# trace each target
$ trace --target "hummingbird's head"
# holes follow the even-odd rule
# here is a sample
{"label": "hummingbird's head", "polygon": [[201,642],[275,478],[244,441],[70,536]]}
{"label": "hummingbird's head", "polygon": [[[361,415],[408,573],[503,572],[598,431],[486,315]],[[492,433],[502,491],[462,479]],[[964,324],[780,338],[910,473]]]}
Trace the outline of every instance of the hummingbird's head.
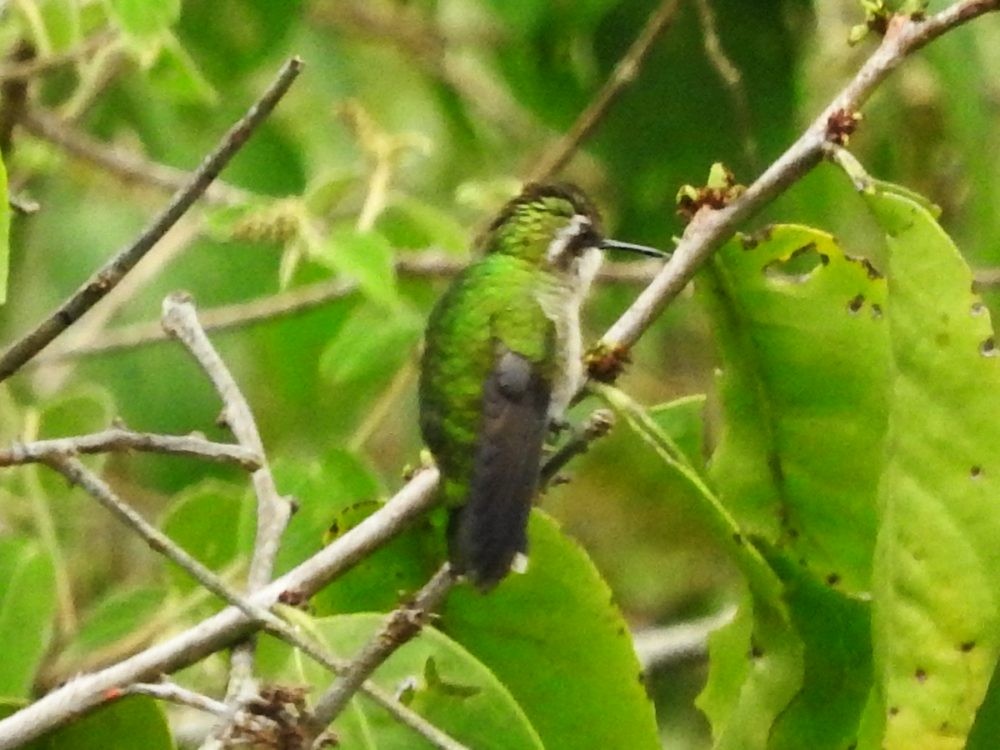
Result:
{"label": "hummingbird's head", "polygon": [[601,262],[603,249],[617,248],[663,258],[663,253],[652,248],[609,240],[604,237],[599,213],[583,192],[575,186],[566,183],[544,184],[532,183],[525,186],[521,194],[509,201],[487,230],[482,244],[486,253],[503,253],[524,259],[545,269],[590,283]]}

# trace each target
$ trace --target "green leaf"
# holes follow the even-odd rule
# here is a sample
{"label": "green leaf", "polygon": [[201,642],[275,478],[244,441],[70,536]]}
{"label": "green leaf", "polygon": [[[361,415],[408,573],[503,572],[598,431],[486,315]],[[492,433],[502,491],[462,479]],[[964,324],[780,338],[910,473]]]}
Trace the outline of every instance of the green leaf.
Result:
{"label": "green leaf", "polygon": [[388,374],[395,371],[412,353],[422,334],[423,321],[413,314],[405,313],[388,316],[381,312],[367,308],[358,311],[347,320],[321,355],[320,362],[320,372],[331,385],[344,388],[360,384],[369,384],[382,379]]}
{"label": "green leaf", "polygon": [[6,169],[2,158],[0,158],[0,304],[5,304],[7,297],[8,275],[9,266],[11,209],[9,203],[8,184]]}
{"label": "green leaf", "polygon": [[42,552],[34,542],[25,539],[5,538],[0,540],[0,640],[5,646],[5,655],[0,664],[0,696],[7,698],[26,698],[30,696],[36,671],[50,644],[56,607],[55,590],[55,569],[51,558]]}
{"label": "green leaf", "polygon": [[743,617],[752,625],[742,630],[726,630],[719,641],[710,641],[711,654],[709,683],[699,704],[710,718],[717,750],[752,750],[765,748],[774,723],[802,686],[804,645],[795,631],[785,602],[782,582],[721,501],[687,461],[674,441],[641,406],[617,389],[595,384],[593,389],[615,409],[667,467],[686,480],[695,492],[690,496],[695,500],[708,528],[728,552],[746,580],[749,593],[743,604]]}
{"label": "green leaf", "polygon": [[571,747],[575,750],[616,747],[638,750],[660,747],[653,709],[645,692],[628,628],[607,586],[583,550],[561,532],[553,520],[535,510],[529,526],[530,565],[525,574],[508,576],[495,590],[485,596],[464,585],[452,591],[442,610],[440,627],[486,665],[505,684],[526,713],[547,748]]}
{"label": "green leaf", "polygon": [[[524,750],[543,746],[524,713],[505,686],[491,671],[457,643],[433,628],[427,628],[421,635],[401,648],[374,673],[373,680],[391,693],[404,684],[413,684],[408,706],[469,748]],[[382,624],[385,614],[360,613],[310,620],[304,627],[340,658],[350,658],[358,652]],[[285,644],[266,639],[262,642],[261,665],[273,680],[300,681],[304,678],[316,692],[330,685],[330,674],[311,662],[304,662],[298,655],[292,655]],[[412,731],[402,726],[380,707],[361,696],[354,699],[355,710],[363,715],[371,743],[359,745],[388,750],[406,750],[424,745]],[[466,691],[458,695],[427,682],[425,676],[431,659],[439,681],[478,688],[474,695]],[[346,719],[355,737],[359,730],[357,717],[340,717],[334,724],[334,730],[340,732]]]}
{"label": "green leaf", "polygon": [[107,0],[112,19],[122,31],[138,39],[153,37],[169,29],[180,18],[181,0]]}
{"label": "green leaf", "polygon": [[[252,547],[255,524],[253,502],[241,488],[214,480],[206,480],[181,493],[169,507],[161,520],[161,529],[175,542],[209,568],[220,574],[247,556]],[[189,574],[172,563],[167,563],[171,584],[182,593],[201,586]]]}
{"label": "green leaf", "polygon": [[455,253],[468,253],[471,242],[468,230],[450,214],[428,203],[407,195],[396,197],[379,217],[377,224],[379,230],[393,246],[411,249],[435,248]]}
{"label": "green leaf", "polygon": [[786,599],[794,625],[805,646],[803,687],[776,722],[768,744],[769,750],[844,750],[856,740],[859,722],[871,689],[873,668],[870,629],[870,603],[852,598],[819,582],[796,564],[787,560],[772,559],[786,584]]}
{"label": "green leaf", "polygon": [[[170,593],[162,586],[146,586],[137,588],[113,592],[97,604],[87,615],[72,641],[60,655],[60,661],[74,662],[92,655],[100,649],[120,641],[128,636],[162,612]],[[57,664],[56,672],[64,672]]]}
{"label": "green leaf", "polygon": [[723,499],[745,528],[804,562],[817,577],[852,592],[868,591],[876,524],[875,505],[886,419],[888,341],[885,315],[885,281],[865,262],[848,257],[828,234],[804,226],[771,227],[758,239],[735,239],[722,248],[711,266],[698,279],[699,290],[713,320],[723,360],[719,386],[724,418],[720,440],[712,461],[712,477]]}
{"label": "green leaf", "polygon": [[215,105],[218,98],[217,92],[203,75],[175,35],[164,32],[160,51],[148,74],[157,91],[169,96],[178,102],[186,104],[200,104]]}
{"label": "green leaf", "polygon": [[889,252],[889,323],[892,351],[888,457],[880,492],[882,524],[875,552],[873,627],[878,681],[886,713],[882,748],[961,748],[988,687],[1000,647],[1000,516],[995,512],[1000,486],[1000,361],[988,312],[972,290],[972,275],[953,243],[922,204],[884,185],[864,194],[873,214],[885,233]]}
{"label": "green leaf", "polygon": [[163,711],[154,699],[143,696],[127,696],[98,709],[26,746],[24,750],[120,750],[174,750],[175,746]]}
{"label": "green leaf", "polygon": [[325,242],[317,249],[315,259],[332,270],[355,280],[363,293],[375,302],[390,308],[398,308],[400,304],[396,283],[393,247],[383,235],[373,231],[362,232],[351,228],[341,228],[332,231]]}

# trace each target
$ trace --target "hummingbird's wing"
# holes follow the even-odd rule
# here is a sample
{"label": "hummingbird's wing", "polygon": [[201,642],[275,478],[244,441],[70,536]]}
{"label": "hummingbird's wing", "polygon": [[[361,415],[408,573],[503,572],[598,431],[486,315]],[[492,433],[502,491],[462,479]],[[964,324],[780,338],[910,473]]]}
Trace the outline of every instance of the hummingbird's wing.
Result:
{"label": "hummingbird's wing", "polygon": [[542,449],[547,427],[551,385],[542,374],[539,365],[499,344],[497,358],[484,386],[482,420],[467,502],[453,511],[449,525],[449,546],[452,565],[481,589],[489,589],[506,575],[516,554],[526,550],[526,530],[527,520],[537,487]]}

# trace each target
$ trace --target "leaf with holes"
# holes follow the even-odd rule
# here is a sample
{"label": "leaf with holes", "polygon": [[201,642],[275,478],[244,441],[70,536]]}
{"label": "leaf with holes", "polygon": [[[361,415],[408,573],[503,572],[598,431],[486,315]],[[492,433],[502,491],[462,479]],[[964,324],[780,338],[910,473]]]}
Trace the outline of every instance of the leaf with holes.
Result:
{"label": "leaf with holes", "polygon": [[873,631],[877,677],[885,710],[885,732],[881,747],[891,750],[906,748],[961,748],[986,691],[1000,648],[1000,516],[997,511],[1000,482],[1000,364],[989,313],[972,290],[972,274],[953,243],[922,204],[882,184],[864,195],[888,241],[889,325],[892,354],[887,464],[879,495],[883,516],[875,554]]}
{"label": "leaf with holes", "polygon": [[805,226],[775,226],[756,239],[737,238],[726,245],[698,280],[699,291],[713,319],[723,361],[719,385],[724,417],[721,439],[712,462],[712,476],[722,498],[746,530],[786,550],[821,579],[855,592],[868,590],[876,525],[875,505],[886,419],[886,380],[888,349],[885,312],[885,282],[866,262],[849,258],[830,235]]}

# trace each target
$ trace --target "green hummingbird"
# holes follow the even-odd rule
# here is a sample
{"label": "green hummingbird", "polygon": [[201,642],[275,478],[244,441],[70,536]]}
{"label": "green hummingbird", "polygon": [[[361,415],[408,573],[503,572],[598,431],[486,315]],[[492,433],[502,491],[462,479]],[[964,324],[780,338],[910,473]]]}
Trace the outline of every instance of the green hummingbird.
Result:
{"label": "green hummingbird", "polygon": [[531,505],[537,489],[544,440],[550,423],[562,423],[564,412],[584,380],[579,310],[603,259],[602,249],[616,248],[662,257],[660,250],[603,238],[599,214],[580,189],[567,184],[529,184],[501,210],[480,240],[481,258],[466,268],[452,283],[431,313],[426,330],[419,389],[421,432],[440,469],[443,501],[450,511],[447,533],[451,567],[485,592],[507,575],[516,558],[527,551],[526,527]]}

